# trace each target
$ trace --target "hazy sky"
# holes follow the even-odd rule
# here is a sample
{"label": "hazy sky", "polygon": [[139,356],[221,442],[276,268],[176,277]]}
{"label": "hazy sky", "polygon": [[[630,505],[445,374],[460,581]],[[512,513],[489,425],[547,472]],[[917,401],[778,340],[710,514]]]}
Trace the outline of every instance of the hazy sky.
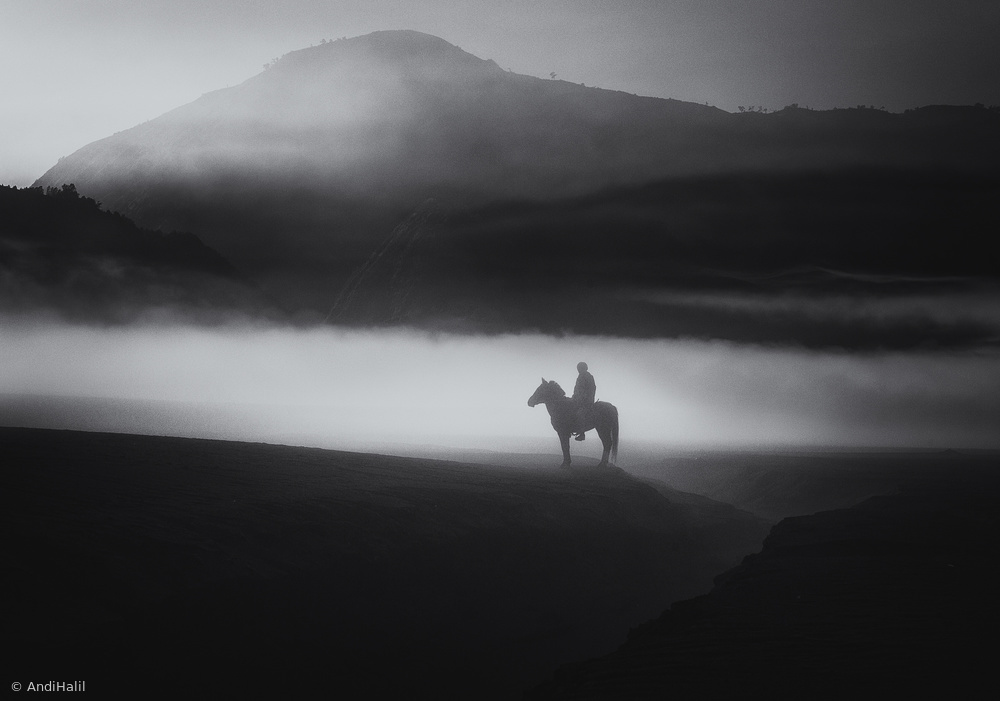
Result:
{"label": "hazy sky", "polygon": [[515,0],[429,0],[0,0],[0,184],[28,185],[59,159],[88,143],[157,116],[208,91],[243,82],[274,57],[329,39],[387,29],[415,29],[433,34],[513,71],[542,77],[554,72],[562,79],[642,94],[708,103],[734,112],[739,104],[778,108],[791,103],[820,108],[869,104],[897,111],[929,103],[1000,104],[1000,3],[992,0]]}

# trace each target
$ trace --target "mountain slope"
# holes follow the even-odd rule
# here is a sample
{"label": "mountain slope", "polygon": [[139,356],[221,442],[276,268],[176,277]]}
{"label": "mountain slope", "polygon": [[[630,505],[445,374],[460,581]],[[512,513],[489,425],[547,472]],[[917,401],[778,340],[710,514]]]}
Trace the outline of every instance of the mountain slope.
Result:
{"label": "mountain slope", "polygon": [[[40,186],[74,181],[82,191],[151,228],[193,230],[251,273],[312,272],[321,288],[336,290],[350,271],[393,226],[429,195],[462,201],[583,191],[597,186],[640,179],[679,167],[680,155],[669,155],[690,139],[692,130],[706,130],[730,116],[711,108],[591,89],[507,73],[434,37],[413,32],[382,32],[289,53],[265,72],[236,87],[215,92],[149,122],[90,145],[64,159],[36,182]],[[336,283],[323,286],[323,277],[333,277]]]}
{"label": "mountain slope", "polygon": [[667,177],[866,166],[984,169],[997,162],[1000,117],[991,110],[941,110],[898,115],[862,108],[821,113],[791,108],[775,114],[730,114],[707,106],[639,96],[514,74],[430,35],[391,30],[291,52],[262,73],[235,87],[216,91],[149,122],[87,146],[58,163],[37,181],[42,186],[73,182],[83,191],[151,228],[191,230],[292,303],[326,312],[345,282],[390,232],[429,197],[447,211],[512,200],[548,201]]}

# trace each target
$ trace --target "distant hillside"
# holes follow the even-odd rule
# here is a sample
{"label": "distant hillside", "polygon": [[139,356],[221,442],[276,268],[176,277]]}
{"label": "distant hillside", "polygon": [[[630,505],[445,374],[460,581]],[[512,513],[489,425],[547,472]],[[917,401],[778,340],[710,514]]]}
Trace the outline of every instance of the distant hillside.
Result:
{"label": "distant hillside", "polygon": [[229,262],[190,233],[162,233],[141,229],[123,215],[106,211],[92,198],[80,197],[74,185],[64,185],[60,188],[19,188],[0,186],[0,311],[15,314],[46,312],[74,320],[124,322],[155,314],[178,314],[210,321],[235,312],[264,314],[269,306],[263,296]]}
{"label": "distant hillside", "polygon": [[367,325],[403,324],[439,329],[501,333],[530,329],[551,333],[601,334],[645,338],[720,338],[760,344],[795,344],[813,348],[900,349],[958,348],[1000,344],[1000,318],[986,310],[1000,301],[1000,263],[992,253],[1000,230],[1000,176],[953,171],[858,169],[671,179],[546,202],[505,202],[456,212],[430,199],[403,221],[356,272],[334,304],[329,318],[340,323]]}
{"label": "distant hillside", "polygon": [[290,53],[244,84],[212,93],[149,122],[94,143],[61,160],[36,182],[43,187],[74,181],[81,191],[153,228],[191,230],[293,304],[325,311],[346,281],[393,229],[430,197],[446,212],[511,200],[549,201],[661,179],[739,173],[815,171],[858,167],[990,170],[1000,161],[1000,114],[984,108],[929,108],[899,115],[868,108],[815,112],[791,107],[772,114],[730,114],[708,106],[646,97],[509,73],[436,37],[409,31],[390,31],[332,42]]}

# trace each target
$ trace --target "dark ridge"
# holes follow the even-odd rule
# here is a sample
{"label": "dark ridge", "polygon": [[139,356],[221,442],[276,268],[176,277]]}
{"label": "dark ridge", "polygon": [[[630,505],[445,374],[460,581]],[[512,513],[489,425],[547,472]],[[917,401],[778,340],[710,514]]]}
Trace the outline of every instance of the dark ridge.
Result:
{"label": "dark ridge", "polygon": [[758,694],[776,698],[840,698],[886,694],[978,696],[991,679],[992,639],[1000,618],[1000,612],[993,586],[997,569],[992,557],[1000,542],[995,514],[1000,502],[996,456],[980,459],[967,458],[947,476],[890,496],[872,498],[854,508],[786,519],[773,528],[760,553],[747,557],[740,566],[717,578],[711,594],[677,603],[657,619],[632,630],[626,643],[612,655],[563,667],[552,680],[527,695],[532,699],[594,700],[632,698],[753,696]]}
{"label": "dark ridge", "polygon": [[235,312],[258,314],[275,312],[258,290],[220,254],[203,243],[196,235],[186,232],[161,233],[140,228],[117,212],[104,211],[95,199],[80,196],[73,184],[65,184],[58,189],[0,187],[0,269],[3,273],[1,311],[17,314],[50,311],[71,319],[122,322],[132,321],[148,309],[166,307],[181,313],[197,310],[203,319]]}
{"label": "dark ridge", "polygon": [[241,278],[240,273],[218,253],[207,246],[196,236],[188,232],[163,233],[141,229],[132,221],[118,213],[103,210],[100,203],[91,198],[80,196],[74,184],[64,184],[59,188],[25,188],[0,186],[0,209],[3,213],[0,234],[8,240],[41,245],[71,248],[82,254],[108,256],[154,267],[193,270],[235,279]]}

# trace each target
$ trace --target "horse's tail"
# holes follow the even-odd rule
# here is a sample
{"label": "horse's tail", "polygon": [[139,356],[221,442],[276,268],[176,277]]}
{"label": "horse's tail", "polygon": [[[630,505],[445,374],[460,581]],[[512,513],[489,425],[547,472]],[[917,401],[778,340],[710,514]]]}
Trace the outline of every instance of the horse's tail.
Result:
{"label": "horse's tail", "polygon": [[619,417],[617,408],[614,408],[611,427],[612,431],[611,462],[612,465],[617,465],[617,458],[620,441],[619,432]]}

